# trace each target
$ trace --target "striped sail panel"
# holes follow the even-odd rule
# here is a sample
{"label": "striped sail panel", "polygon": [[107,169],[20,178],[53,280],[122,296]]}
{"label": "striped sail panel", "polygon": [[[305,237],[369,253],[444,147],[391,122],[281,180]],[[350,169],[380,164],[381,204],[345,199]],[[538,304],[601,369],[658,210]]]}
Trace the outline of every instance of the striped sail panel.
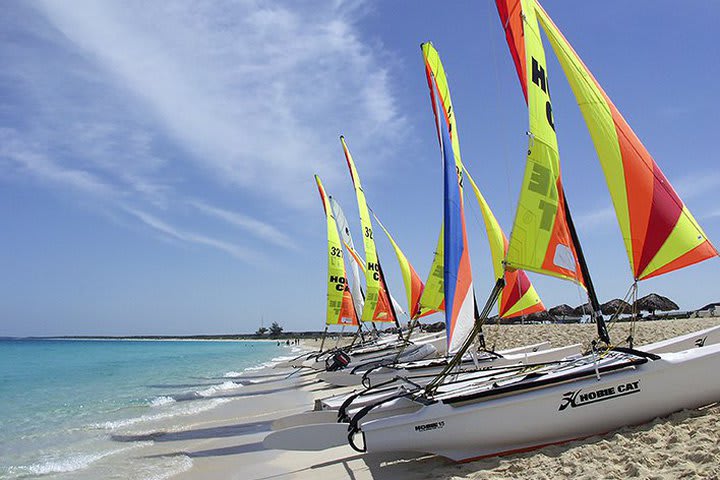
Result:
{"label": "striped sail panel", "polygon": [[[443,121],[436,123],[439,127],[446,126],[451,140],[451,144],[453,151],[454,159],[458,168],[462,168],[462,164],[459,141],[459,137],[455,115],[446,74],[438,53],[430,41],[421,45],[423,56],[425,63],[426,77],[430,91],[433,108],[433,112],[436,118],[441,117]],[[438,110],[438,103],[443,116]],[[460,184],[460,190],[462,194],[463,188]],[[437,93],[438,99],[434,98]],[[438,131],[439,140],[440,138],[440,132]]]}
{"label": "striped sail panel", "polygon": [[477,185],[466,169],[465,176],[469,181],[480,207],[484,222],[489,242],[494,273],[496,279],[504,277],[505,285],[500,296],[498,314],[504,318],[509,318],[545,310],[545,307],[524,271],[520,270],[506,271],[503,265],[503,261],[507,252],[508,242],[498,222]]}
{"label": "striped sail panel", "polygon": [[472,331],[474,324],[475,302],[464,212],[463,195],[463,168],[460,152],[458,131],[446,75],[438,53],[430,42],[421,45],[434,117],[443,160],[444,184],[444,219],[442,235],[442,245],[437,246],[443,250],[443,282],[448,350],[451,353],[459,350]]}
{"label": "striped sail panel", "polygon": [[634,278],[638,280],[662,274],[717,256],[718,253],[652,157],[596,80],[541,6],[535,1],[535,11],[572,88],[590,133],[603,169],[619,223]]}
{"label": "striped sail panel", "polygon": [[[441,141],[440,125],[445,125],[449,133],[453,150],[453,156],[459,172],[462,166],[456,122],[446,75],[438,53],[430,41],[421,45],[433,113],[435,117],[438,141]],[[444,280],[444,228],[442,226],[431,268],[421,300],[422,316],[438,311],[445,311]]]}
{"label": "striped sail panel", "polygon": [[496,4],[509,48],[520,81],[521,87],[527,103],[528,97],[527,92],[525,52],[525,44],[523,31],[524,27],[521,13],[522,5],[519,0],[496,0]]}
{"label": "striped sail panel", "polygon": [[340,139],[355,190],[360,215],[365,255],[365,276],[366,286],[365,301],[361,316],[361,321],[390,322],[395,322],[395,316],[390,303],[388,292],[381,275],[373,233],[372,225],[366,200],[354,162],[343,136]]}
{"label": "striped sail panel", "polygon": [[328,280],[326,325],[358,325],[358,318],[353,303],[353,299],[347,281],[342,246],[336,223],[329,200],[322,185],[320,178],[316,174],[315,178],[326,216],[327,222],[328,244]]}
{"label": "striped sail panel", "polygon": [[444,283],[446,309],[445,309],[448,352],[453,353],[460,349],[472,330],[474,322],[474,296],[472,282],[472,274],[469,253],[461,187],[462,177],[462,171],[457,169],[449,136],[447,129],[441,127],[441,147],[444,163]]}
{"label": "striped sail panel", "polygon": [[525,56],[518,66],[524,73],[524,81],[520,82],[526,88],[529,117],[529,141],[526,166],[506,259],[507,269],[522,269],[574,281],[584,286],[582,276],[566,219],[557,140],[555,135],[545,55],[533,6],[530,0],[497,0],[498,10],[509,15],[503,22],[511,52],[515,51],[519,42],[523,40]]}
{"label": "striped sail panel", "polygon": [[[339,230],[342,243],[346,246],[346,250],[351,254],[351,258],[355,254],[354,249],[354,245],[348,222],[338,202],[331,196],[329,196],[329,202]],[[356,312],[361,312],[363,308],[364,300],[361,288],[360,273],[360,269],[362,266],[362,262],[350,262],[350,278],[349,286],[353,299]]]}
{"label": "striped sail panel", "polygon": [[[353,260],[355,265],[365,274],[366,270],[365,267],[365,263],[361,257],[355,249],[343,240],[343,244]],[[407,315],[405,311],[404,311],[399,303],[391,294],[390,297],[390,301],[394,308],[396,312]],[[384,296],[381,296],[381,301],[384,302],[383,305],[387,305],[387,301]]]}
{"label": "striped sail panel", "polygon": [[428,277],[425,283],[424,289],[420,298],[420,313],[418,318],[440,311],[445,311],[444,282],[444,250],[443,245],[444,229],[442,226]]}
{"label": "striped sail panel", "polygon": [[[384,232],[391,244],[395,252],[401,270],[402,276],[406,291],[408,309],[411,319],[415,319],[419,317],[421,309],[420,306],[420,299],[424,289],[424,285],[414,268],[397,244],[389,232],[373,212],[373,215],[377,223]],[[424,315],[429,315],[435,311],[424,312]]]}

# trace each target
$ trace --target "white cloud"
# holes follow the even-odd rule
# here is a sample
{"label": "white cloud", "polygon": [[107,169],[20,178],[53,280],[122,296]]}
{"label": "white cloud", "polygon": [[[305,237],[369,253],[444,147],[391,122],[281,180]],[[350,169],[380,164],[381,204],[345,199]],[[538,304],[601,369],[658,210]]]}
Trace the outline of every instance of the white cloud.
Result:
{"label": "white cloud", "polygon": [[[28,176],[46,185],[83,195],[117,209],[134,212],[132,217],[174,239],[213,246],[245,260],[254,256],[250,249],[215,240],[216,234],[199,233],[186,217],[188,203],[209,217],[239,227],[261,239],[293,249],[292,232],[302,231],[301,224],[279,224],[273,211],[316,206],[311,174],[319,172],[327,182],[347,176],[337,135],[347,132],[354,151],[361,152],[364,168],[372,172],[372,165],[390,159],[406,120],[398,112],[391,89],[389,70],[379,62],[385,53],[366,44],[355,23],[364,16],[364,2],[322,2],[188,1],[161,2],[80,0],[72,4],[53,0],[11,5],[0,23],[9,40],[0,45],[0,174],[5,180]],[[221,204],[228,191],[234,199],[264,200],[262,211],[240,212]],[[168,225],[158,218],[183,218],[183,228]],[[208,191],[212,202],[201,196]]]}
{"label": "white cloud", "polygon": [[266,240],[283,247],[293,249],[297,249],[296,245],[289,237],[273,226],[265,222],[260,221],[239,213],[226,210],[211,206],[203,202],[197,201],[189,201],[188,203],[198,210],[208,215],[222,220],[230,224],[241,228],[259,238]]}
{"label": "white cloud", "polygon": [[575,219],[579,229],[590,230],[605,228],[611,225],[615,222],[615,210],[611,207],[605,207],[593,211],[579,214]]}
{"label": "white cloud", "polygon": [[258,253],[240,246],[204,235],[179,229],[170,225],[154,216],[144,212],[130,208],[126,208],[126,211],[134,216],[147,225],[169,237],[186,242],[208,246],[225,252],[241,260],[254,263],[259,263],[261,259]]}
{"label": "white cloud", "polygon": [[315,170],[338,172],[340,163],[337,136],[341,127],[361,133],[362,137],[349,139],[355,146],[368,145],[373,134],[391,138],[402,123],[389,90],[387,71],[377,62],[370,47],[361,42],[352,21],[355,9],[343,3],[314,2],[277,4],[265,2],[99,2],[92,0],[76,3],[42,1],[41,10],[54,25],[113,81],[119,90],[124,89],[151,111],[159,125],[190,155],[188,159],[221,182],[270,195],[291,205],[303,206],[310,200],[304,189]]}
{"label": "white cloud", "polygon": [[699,171],[690,173],[680,178],[673,184],[679,196],[685,200],[700,197],[711,192],[716,192],[720,187],[720,172],[714,170],[710,171]]}
{"label": "white cloud", "polygon": [[106,183],[97,176],[84,170],[76,168],[67,168],[55,162],[41,149],[37,149],[30,145],[25,144],[17,132],[11,129],[0,129],[0,160],[7,163],[5,170],[6,176],[11,169],[20,174],[24,174],[42,182],[46,182],[94,196],[107,197],[115,196],[116,192],[112,186]]}

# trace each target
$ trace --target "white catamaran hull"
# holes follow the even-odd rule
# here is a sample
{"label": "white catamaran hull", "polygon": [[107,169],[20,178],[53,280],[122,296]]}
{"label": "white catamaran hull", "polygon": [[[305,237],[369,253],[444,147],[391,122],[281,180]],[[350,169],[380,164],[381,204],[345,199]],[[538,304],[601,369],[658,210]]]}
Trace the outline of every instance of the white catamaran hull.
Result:
{"label": "white catamaran hull", "polygon": [[[351,361],[344,370],[348,371],[360,365],[374,363],[392,361],[395,357],[400,356],[400,361],[410,361],[419,360],[444,354],[446,346],[446,342],[444,334],[418,339],[413,339],[413,343],[409,345],[395,345],[382,349],[366,353],[350,352]],[[324,357],[308,365],[315,370],[325,370],[326,366]],[[333,372],[326,372],[329,374],[335,373]],[[330,374],[328,378],[333,377]]]}
{"label": "white catamaran hull", "polygon": [[623,426],[640,424],[679,410],[697,408],[720,400],[720,344],[680,352],[663,354],[660,359],[620,371],[602,375],[600,380],[593,377],[459,405],[440,402],[424,406],[414,413],[387,417],[360,423],[367,452],[413,451],[437,454],[458,461],[518,452],[608,432]]}
{"label": "white catamaran hull", "polygon": [[[315,410],[292,415],[275,420],[270,428],[277,431],[288,428],[321,423],[334,423],[338,421],[338,411],[345,402],[357,392],[352,392],[348,394],[338,395],[316,401]],[[481,367],[488,367],[492,369],[487,371],[487,375],[492,375],[496,368],[516,364],[532,364],[557,361],[581,353],[581,345],[577,344],[553,349],[542,350],[525,354],[510,354],[501,360],[509,359],[515,357],[514,362],[498,364],[491,362],[481,363]],[[395,397],[409,387],[420,385],[426,385],[434,376],[428,375],[420,378],[412,377],[412,386],[401,380],[386,387],[356,397],[346,408],[346,415],[351,418],[359,409],[387,398]],[[417,410],[417,404],[403,398],[399,398],[370,413],[369,418],[398,414],[402,411]],[[293,448],[292,443],[288,441],[286,449],[305,449],[305,441]],[[472,371],[468,374],[477,379],[481,378],[477,372]],[[345,442],[346,434],[340,438],[340,444]],[[543,348],[547,344],[540,344]],[[514,353],[520,349],[513,349]]]}
{"label": "white catamaran hull", "polygon": [[[448,357],[436,357],[412,360],[400,359],[384,367],[377,368],[364,378],[365,374],[373,365],[358,364],[356,368],[349,367],[342,371],[328,372],[319,376],[320,379],[334,386],[352,386],[364,384],[372,386],[399,376],[431,375],[439,372],[447,365]],[[549,348],[549,341],[536,344],[524,346],[508,350],[497,352],[502,356],[535,352]],[[485,362],[497,359],[486,354],[481,354],[477,360],[479,364],[485,366]],[[474,365],[472,358],[468,354],[464,360],[466,366]]]}

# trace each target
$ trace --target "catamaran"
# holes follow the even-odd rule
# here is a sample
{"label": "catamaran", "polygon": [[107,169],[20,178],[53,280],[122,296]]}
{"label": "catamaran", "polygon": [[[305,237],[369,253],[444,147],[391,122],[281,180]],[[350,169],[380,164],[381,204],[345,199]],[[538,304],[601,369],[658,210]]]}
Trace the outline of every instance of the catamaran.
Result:
{"label": "catamaran", "polygon": [[[471,184],[481,211],[487,234],[495,275],[501,278],[504,274],[504,286],[501,291],[498,313],[501,318],[510,318],[545,310],[544,306],[526,274],[521,270],[503,272],[502,263],[508,244],[506,237],[479,188],[464,168],[460,155],[458,131],[448,84],[443,66],[437,51],[430,43],[425,43],[422,48],[428,86],[436,79],[438,100],[450,114],[441,118],[438,109],[433,109],[438,127],[438,139],[440,134],[440,122],[444,123],[452,134],[453,151],[456,168],[463,172]],[[360,365],[354,369],[324,374],[321,378],[334,385],[354,385],[362,382],[367,385],[382,383],[396,375],[412,374],[417,377],[426,377],[444,368],[451,357],[446,357],[436,360],[390,365],[378,365],[374,364]],[[428,284],[433,283],[434,290],[424,289],[421,296],[412,302],[414,315],[419,315],[421,310],[427,313],[445,309],[445,277],[438,278],[433,272],[444,272],[445,231],[443,227],[434,259]],[[467,308],[459,315],[446,321],[447,349],[450,354],[465,340],[464,336],[472,329],[477,311],[474,291],[470,291],[473,310]],[[478,367],[478,362],[515,363],[513,355],[536,351],[538,346],[516,349],[506,355],[501,352],[490,352],[485,350],[484,339],[481,334],[475,351],[465,357],[462,362],[467,368]],[[559,349],[553,350],[556,355],[573,351],[578,347],[573,347],[569,350]],[[348,156],[351,173],[355,179],[356,173],[352,159]],[[461,181],[459,198],[463,202]],[[404,273],[405,278],[415,271]],[[463,248],[468,260],[467,247]],[[547,358],[550,352],[546,352],[542,355]],[[413,281],[406,281],[406,285],[411,285]],[[430,89],[431,97],[436,90]],[[392,244],[396,246],[394,241],[389,237]],[[409,302],[412,296],[408,293]],[[470,276],[469,270],[465,275]]]}
{"label": "catamaran", "polygon": [[[576,282],[587,290],[599,337],[587,354],[551,363],[460,378],[452,376],[453,363],[427,385],[362,407],[345,425],[320,424],[313,426],[318,434],[331,432],[347,436],[352,447],[362,452],[414,451],[438,454],[459,461],[524,451],[605,432],[622,426],[639,424],[684,408],[696,408],[720,400],[720,344],[703,341],[699,346],[693,334],[634,349],[630,338],[628,348],[614,347],[600,309],[562,186],[558,149],[548,85],[548,72],[540,32],[542,26],[568,78],[589,129],[605,174],[628,254],[635,292],[638,281],[673,271],[719,255],[650,155],[537,0],[496,0],[497,6],[528,106],[530,122],[526,168],[514,224],[503,266],[505,272],[523,269]],[[445,223],[445,247],[460,244],[464,235],[458,197],[462,176],[454,161],[452,130],[442,127],[440,135],[445,175],[446,210],[454,208],[454,223]],[[458,294],[448,287],[448,277],[462,277],[448,260],[462,266],[462,250],[445,252],[445,289],[447,317],[462,309],[467,299],[467,280]],[[499,297],[503,282],[500,277],[480,316],[481,322]],[[456,360],[469,348],[478,330],[478,322],[456,354]],[[453,113],[435,101],[432,106],[450,117]],[[718,331],[709,328],[708,336]]]}

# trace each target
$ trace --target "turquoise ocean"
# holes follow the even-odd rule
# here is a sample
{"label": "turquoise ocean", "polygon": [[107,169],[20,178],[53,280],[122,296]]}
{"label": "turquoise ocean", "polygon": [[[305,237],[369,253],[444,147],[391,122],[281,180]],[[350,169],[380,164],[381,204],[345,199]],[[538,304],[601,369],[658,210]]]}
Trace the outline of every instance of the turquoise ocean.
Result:
{"label": "turquoise ocean", "polygon": [[280,360],[294,356],[299,349],[270,342],[235,341],[141,341],[27,340],[0,340],[0,478],[132,478],[161,479],[188,468],[187,459],[159,459],[129,466],[121,460],[143,445],[137,443],[123,444],[111,440],[118,433],[143,431],[143,426],[155,422],[181,425],[184,419],[213,409],[231,400],[233,392],[243,387],[239,375],[267,367]]}

